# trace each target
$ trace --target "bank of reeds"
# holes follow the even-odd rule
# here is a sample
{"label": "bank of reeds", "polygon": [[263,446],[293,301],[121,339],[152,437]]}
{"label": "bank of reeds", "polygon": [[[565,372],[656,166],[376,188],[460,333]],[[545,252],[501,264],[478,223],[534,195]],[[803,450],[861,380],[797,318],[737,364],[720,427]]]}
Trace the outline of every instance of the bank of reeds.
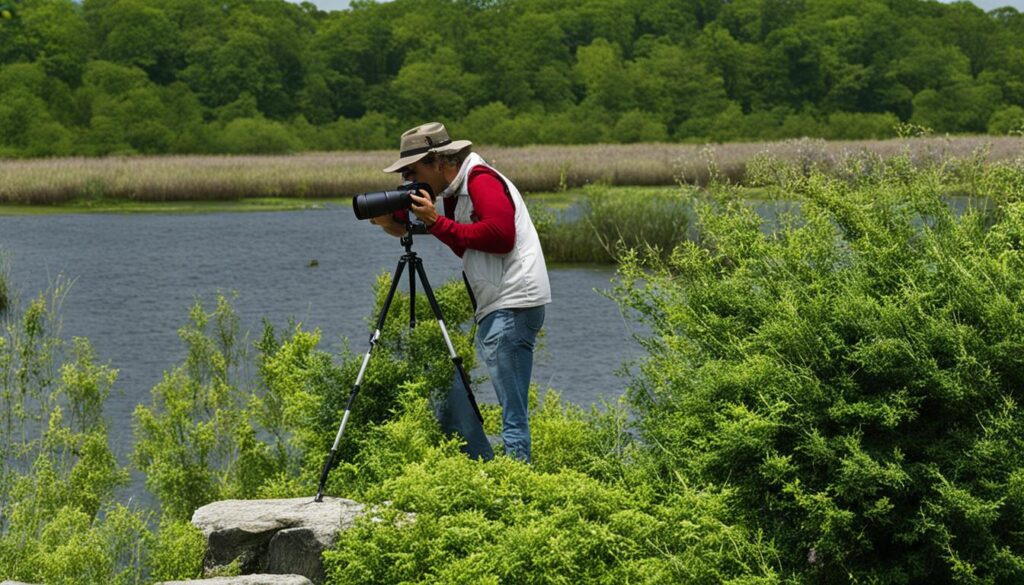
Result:
{"label": "bank of reeds", "polygon": [[[256,197],[332,198],[393,186],[397,178],[379,171],[395,159],[394,151],[360,152],[313,153],[285,156],[177,156],[0,160],[0,203],[53,204],[81,200],[119,199],[145,201],[228,200]],[[672,185],[679,181],[704,185],[712,173],[733,181],[742,181],[748,160],[767,152],[780,159],[827,166],[848,157],[870,153],[884,158],[908,152],[911,160],[927,161],[971,156],[983,149],[990,161],[1011,160],[1021,155],[1024,137],[973,137],[931,137],[877,141],[833,141],[805,139],[771,143],[738,143],[718,145],[661,144],[506,147],[479,146],[478,151],[515,181],[521,190],[534,192],[558,190],[599,182],[615,185]]]}
{"label": "bank of reeds", "polygon": [[588,263],[613,263],[622,249],[643,247],[646,243],[667,252],[685,237],[688,224],[686,200],[678,190],[652,187],[611,188],[601,183],[585,187],[576,205],[560,210],[549,209],[542,202],[530,205],[531,216],[537,228],[547,262]]}

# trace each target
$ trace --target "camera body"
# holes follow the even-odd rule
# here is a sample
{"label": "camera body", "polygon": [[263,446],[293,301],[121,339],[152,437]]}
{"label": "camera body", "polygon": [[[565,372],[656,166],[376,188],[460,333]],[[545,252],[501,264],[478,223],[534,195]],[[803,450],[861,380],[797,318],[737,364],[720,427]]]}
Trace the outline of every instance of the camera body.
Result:
{"label": "camera body", "polygon": [[358,219],[365,220],[375,217],[389,214],[402,209],[408,209],[412,203],[411,194],[421,190],[426,191],[433,200],[434,194],[432,188],[426,183],[406,183],[392,190],[364,193],[355,195],[352,200],[353,210]]}

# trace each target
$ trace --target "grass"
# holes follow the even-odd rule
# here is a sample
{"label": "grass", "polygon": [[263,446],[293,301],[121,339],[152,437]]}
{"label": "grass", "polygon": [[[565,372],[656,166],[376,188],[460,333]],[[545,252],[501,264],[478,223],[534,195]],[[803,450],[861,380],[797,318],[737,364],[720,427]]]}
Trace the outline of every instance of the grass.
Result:
{"label": "grass", "polygon": [[532,218],[538,230],[546,261],[553,263],[615,263],[622,248],[634,248],[649,245],[668,251],[684,238],[689,224],[686,198],[679,187],[615,187],[604,185],[589,185],[578,192],[575,206],[566,206],[562,197],[541,197],[528,199]]}
{"label": "grass", "polygon": [[[398,180],[379,171],[395,159],[395,151],[312,153],[287,156],[190,156],[79,158],[20,160],[0,160],[0,204],[48,204],[103,205],[110,200],[170,202],[191,201],[227,201],[274,198],[305,199],[337,198],[393,186]],[[884,158],[908,152],[912,161],[922,162],[977,156],[979,152],[990,161],[1013,160],[1024,150],[1024,137],[932,137],[870,141],[833,141],[804,139],[770,143],[738,143],[719,145],[663,144],[506,147],[479,146],[478,152],[510,177],[523,192],[561,191],[593,183],[636,186],[673,185],[678,182],[705,185],[713,175],[736,183],[743,179],[748,161],[765,154],[807,166],[832,166],[850,157],[869,155]]]}

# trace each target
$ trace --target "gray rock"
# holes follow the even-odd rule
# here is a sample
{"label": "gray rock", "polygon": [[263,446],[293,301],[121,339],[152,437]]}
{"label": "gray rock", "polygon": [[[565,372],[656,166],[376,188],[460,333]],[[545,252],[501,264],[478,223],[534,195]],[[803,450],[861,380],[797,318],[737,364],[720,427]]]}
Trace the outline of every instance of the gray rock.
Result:
{"label": "gray rock", "polygon": [[229,500],[212,503],[202,507],[193,514],[192,523],[202,530],[207,540],[207,550],[204,565],[208,570],[231,563],[236,558],[240,559],[242,573],[298,574],[307,577],[317,584],[325,578],[321,555],[324,550],[333,546],[339,532],[350,527],[358,516],[364,513],[364,507],[354,501],[340,498],[324,498],[324,502],[316,503],[310,498],[267,500]]}
{"label": "gray rock", "polygon": [[300,575],[260,574],[256,575],[247,575],[232,577],[223,577],[182,581],[176,581],[164,582],[156,585],[312,585],[311,581],[305,577]]}
{"label": "gray rock", "polygon": [[8,580],[7,580],[0,582],[0,585],[30,585],[32,584],[23,583],[23,582]]}

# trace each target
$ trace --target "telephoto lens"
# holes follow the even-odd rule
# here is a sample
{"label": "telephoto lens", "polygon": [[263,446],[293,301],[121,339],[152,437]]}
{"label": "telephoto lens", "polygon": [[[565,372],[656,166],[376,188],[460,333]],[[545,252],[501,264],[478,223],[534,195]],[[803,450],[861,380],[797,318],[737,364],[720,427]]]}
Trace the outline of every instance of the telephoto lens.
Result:
{"label": "telephoto lens", "polygon": [[397,210],[409,208],[412,204],[411,193],[420,190],[425,190],[433,199],[433,191],[427,183],[408,183],[397,187],[393,190],[364,193],[355,195],[352,200],[354,213],[358,219],[365,220],[375,217],[389,214]]}

